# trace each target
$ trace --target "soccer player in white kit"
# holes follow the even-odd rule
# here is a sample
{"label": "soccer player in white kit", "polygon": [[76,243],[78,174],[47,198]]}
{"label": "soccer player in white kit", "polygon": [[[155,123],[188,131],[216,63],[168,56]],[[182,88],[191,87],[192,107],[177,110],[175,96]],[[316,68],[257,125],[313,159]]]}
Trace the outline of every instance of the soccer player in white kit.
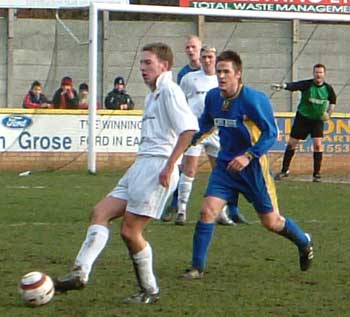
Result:
{"label": "soccer player in white kit", "polygon": [[170,70],[173,64],[173,54],[169,46],[163,43],[151,43],[143,47],[141,52],[140,69],[144,81],[151,91],[145,100],[144,114],[142,119],[141,142],[136,160],[119,181],[116,187],[104,198],[93,209],[87,235],[75,260],[72,272],[65,276],[54,280],[56,291],[61,292],[83,288],[87,284],[93,264],[106,245],[109,234],[109,222],[114,219],[123,217],[121,228],[121,235],[129,251],[130,257],[133,263],[139,288],[137,293],[125,299],[123,303],[155,303],[159,298],[159,287],[153,269],[153,259],[151,246],[143,237],[143,230],[152,219],[159,219],[168,198],[175,188],[178,182],[178,171],[175,165],[188,146],[194,133],[198,130],[198,121],[189,108],[181,88],[173,82]]}
{"label": "soccer player in white kit", "polygon": [[[220,148],[219,136],[216,128],[212,133],[199,144],[195,146],[191,146],[185,153],[182,162],[181,168],[182,172],[178,187],[178,209],[175,224],[181,225],[185,224],[187,215],[187,205],[192,190],[192,186],[198,166],[199,158],[203,150],[205,150],[212,168],[215,166],[216,158]],[[215,69],[216,59],[216,48],[207,45],[203,45],[200,52],[200,59],[202,67],[199,71],[192,72],[185,75],[181,81],[180,86],[184,92],[189,105],[194,115],[199,118],[203,112],[205,96],[210,89],[218,87],[218,82]],[[226,214],[226,206],[218,218],[218,222],[224,224],[235,224],[230,220]]]}

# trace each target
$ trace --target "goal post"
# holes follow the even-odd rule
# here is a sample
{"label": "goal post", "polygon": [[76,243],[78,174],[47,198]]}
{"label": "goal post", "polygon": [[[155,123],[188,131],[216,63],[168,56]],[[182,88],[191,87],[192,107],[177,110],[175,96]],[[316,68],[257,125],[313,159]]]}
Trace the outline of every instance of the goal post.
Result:
{"label": "goal post", "polygon": [[[231,17],[245,19],[259,19],[282,20],[299,20],[321,22],[350,22],[350,15],[345,14],[321,13],[280,12],[270,11],[229,10],[198,8],[190,8],[167,6],[139,5],[121,4],[117,4],[109,2],[96,0],[92,0],[90,4],[89,39],[90,44],[89,51],[89,76],[90,88],[89,111],[89,140],[95,140],[96,132],[96,110],[95,106],[97,99],[97,73],[98,51],[98,12],[103,10],[120,12],[150,14],[162,14],[179,15]],[[89,142],[88,161],[88,170],[92,173],[96,173],[96,159],[95,142]]]}

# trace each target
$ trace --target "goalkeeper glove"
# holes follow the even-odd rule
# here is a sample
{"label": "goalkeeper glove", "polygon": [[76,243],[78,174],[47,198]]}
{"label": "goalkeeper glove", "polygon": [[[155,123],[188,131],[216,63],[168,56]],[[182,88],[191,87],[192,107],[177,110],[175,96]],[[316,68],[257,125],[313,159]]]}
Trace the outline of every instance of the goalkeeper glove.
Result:
{"label": "goalkeeper glove", "polygon": [[271,85],[271,89],[278,92],[279,91],[282,89],[285,89],[287,85],[284,83],[280,84],[273,84]]}
{"label": "goalkeeper glove", "polygon": [[329,120],[330,118],[330,114],[329,116],[328,112],[324,112],[322,116],[321,115],[321,120],[324,121],[324,122]]}

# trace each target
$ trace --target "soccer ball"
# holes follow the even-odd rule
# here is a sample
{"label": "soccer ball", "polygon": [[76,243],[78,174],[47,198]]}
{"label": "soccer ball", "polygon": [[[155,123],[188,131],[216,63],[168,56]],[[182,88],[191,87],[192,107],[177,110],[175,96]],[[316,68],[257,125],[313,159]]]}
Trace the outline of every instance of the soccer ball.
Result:
{"label": "soccer ball", "polygon": [[49,276],[44,273],[40,272],[30,272],[23,276],[20,281],[19,286],[19,292],[22,298],[26,304],[33,307],[42,305],[46,304],[53,298],[54,292],[54,285],[52,280]]}

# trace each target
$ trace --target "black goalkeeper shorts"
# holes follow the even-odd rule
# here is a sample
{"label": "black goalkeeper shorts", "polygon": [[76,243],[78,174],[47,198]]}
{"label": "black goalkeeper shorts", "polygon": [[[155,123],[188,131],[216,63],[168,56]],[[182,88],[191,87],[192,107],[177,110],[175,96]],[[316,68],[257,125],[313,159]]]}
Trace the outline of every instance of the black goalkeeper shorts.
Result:
{"label": "black goalkeeper shorts", "polygon": [[302,140],[306,139],[309,134],[313,138],[323,137],[324,126],[324,122],[322,120],[318,120],[310,119],[302,115],[298,112],[297,112],[295,117],[291,131],[290,136],[296,139]]}

